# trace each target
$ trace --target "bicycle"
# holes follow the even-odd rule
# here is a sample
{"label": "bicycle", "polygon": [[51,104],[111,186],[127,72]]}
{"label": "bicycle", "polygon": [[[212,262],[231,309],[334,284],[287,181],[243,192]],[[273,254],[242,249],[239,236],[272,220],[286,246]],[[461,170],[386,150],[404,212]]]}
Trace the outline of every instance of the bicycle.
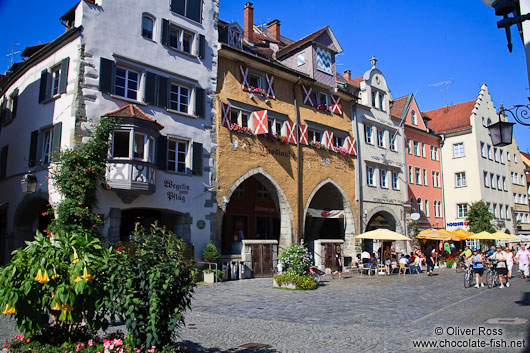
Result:
{"label": "bicycle", "polygon": [[459,256],[458,259],[458,261],[455,267],[456,271],[456,273],[461,273],[466,271],[466,267],[465,260],[462,256]]}
{"label": "bicycle", "polygon": [[467,288],[472,287],[475,283],[475,275],[474,275],[472,266],[469,264],[466,263],[464,264],[466,272],[464,276],[464,287]]}
{"label": "bicycle", "polygon": [[488,288],[492,288],[500,284],[499,282],[499,278],[496,270],[496,266],[497,262],[493,261],[488,264],[488,267],[486,275],[486,280],[488,287]]}

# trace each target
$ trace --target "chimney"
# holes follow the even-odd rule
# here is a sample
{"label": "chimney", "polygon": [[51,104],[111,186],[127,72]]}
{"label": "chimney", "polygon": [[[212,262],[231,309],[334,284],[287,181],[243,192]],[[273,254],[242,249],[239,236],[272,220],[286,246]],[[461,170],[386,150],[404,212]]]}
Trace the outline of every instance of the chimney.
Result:
{"label": "chimney", "polygon": [[343,76],[346,81],[350,81],[351,79],[351,70],[346,70],[343,72]]}
{"label": "chimney", "polygon": [[244,14],[244,39],[248,41],[249,42],[253,42],[253,24],[254,26],[253,19],[253,10],[254,10],[252,6],[253,5],[250,1],[245,3]]}
{"label": "chimney", "polygon": [[275,19],[267,24],[267,32],[274,38],[279,41],[280,41],[280,21],[277,19]]}

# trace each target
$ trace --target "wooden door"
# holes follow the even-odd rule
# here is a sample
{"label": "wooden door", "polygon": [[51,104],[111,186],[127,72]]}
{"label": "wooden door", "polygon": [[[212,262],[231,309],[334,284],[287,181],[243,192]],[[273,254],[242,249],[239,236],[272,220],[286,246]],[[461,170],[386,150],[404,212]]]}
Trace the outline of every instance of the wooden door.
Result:
{"label": "wooden door", "polygon": [[336,271],[337,269],[335,257],[335,244],[331,243],[325,243],[324,246],[324,250],[325,266],[326,268],[330,268],[332,271]]}
{"label": "wooden door", "polygon": [[273,273],[272,262],[272,250],[273,248],[271,244],[252,244],[251,247],[251,269],[253,273],[254,277],[272,277]]}

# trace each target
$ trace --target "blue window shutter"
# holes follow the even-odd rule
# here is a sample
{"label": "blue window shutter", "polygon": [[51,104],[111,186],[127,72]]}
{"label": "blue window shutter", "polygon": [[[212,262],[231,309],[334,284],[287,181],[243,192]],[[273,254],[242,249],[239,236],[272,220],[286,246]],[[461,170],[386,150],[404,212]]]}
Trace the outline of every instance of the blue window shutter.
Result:
{"label": "blue window shutter", "polygon": [[169,107],[168,100],[169,80],[167,77],[159,76],[158,79],[158,106],[165,108]]}
{"label": "blue window shutter", "polygon": [[206,43],[205,36],[201,34],[199,37],[199,52],[198,54],[199,58],[204,59],[205,57]]}
{"label": "blue window shutter", "polygon": [[29,167],[34,167],[37,163],[37,145],[38,143],[39,131],[37,130],[31,132],[29,155],[28,161]]}
{"label": "blue window shutter", "polygon": [[161,43],[164,45],[168,46],[169,44],[169,34],[170,28],[169,21],[166,19],[162,19],[162,24]]}
{"label": "blue window shutter", "polygon": [[157,165],[160,170],[166,170],[167,168],[167,137],[162,135],[160,135],[157,140]]}
{"label": "blue window shutter", "polygon": [[157,81],[157,75],[151,72],[146,72],[145,93],[145,102],[152,105],[156,105],[157,101],[156,99]]}
{"label": "blue window shutter", "polygon": [[203,163],[203,147],[202,143],[198,143],[194,142],[193,145],[193,157],[192,174],[195,175],[202,175]]}
{"label": "blue window shutter", "polygon": [[59,88],[59,93],[61,94],[66,92],[67,82],[68,78],[69,62],[69,57],[63,59],[61,63],[60,81]]}
{"label": "blue window shutter", "polygon": [[46,100],[47,91],[48,71],[47,69],[46,69],[41,72],[40,86],[39,93],[39,97],[38,102],[41,103]]}
{"label": "blue window shutter", "polygon": [[196,86],[195,93],[195,115],[200,118],[203,119],[205,118],[205,103],[206,99],[205,95],[205,91],[203,88],[197,87]]}
{"label": "blue window shutter", "polygon": [[113,87],[115,63],[113,61],[100,57],[100,62],[99,83],[100,89],[103,93],[112,94],[114,87]]}

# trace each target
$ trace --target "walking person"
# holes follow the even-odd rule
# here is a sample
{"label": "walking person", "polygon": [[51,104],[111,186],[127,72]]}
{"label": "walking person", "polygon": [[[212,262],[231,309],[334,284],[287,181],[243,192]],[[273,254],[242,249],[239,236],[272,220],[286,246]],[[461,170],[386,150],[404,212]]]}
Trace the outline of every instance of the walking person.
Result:
{"label": "walking person", "polygon": [[514,255],[509,247],[505,247],[506,258],[506,262],[508,274],[507,273],[508,279],[510,279],[512,278],[512,271],[514,260]]}
{"label": "walking person", "polygon": [[337,271],[333,272],[332,276],[336,275],[338,272],[339,278],[340,279],[342,279],[342,266],[343,268],[342,261],[341,250],[340,246],[337,246],[336,249],[335,259],[336,261]]}
{"label": "walking person", "polygon": [[428,276],[432,276],[432,275],[434,268],[434,264],[435,262],[433,254],[433,249],[430,248],[430,246],[427,250],[425,256],[426,254],[427,273]]}
{"label": "walking person", "polygon": [[506,283],[506,287],[510,287],[510,285],[509,281],[507,277],[506,256],[505,252],[503,251],[501,246],[499,244],[496,248],[496,252],[492,255],[491,254],[490,259],[495,260],[497,261],[496,265],[497,273],[499,277],[500,288],[504,288],[505,287],[503,279],[504,278]]}
{"label": "walking person", "polygon": [[530,268],[529,270],[530,256],[530,246],[526,247],[522,247],[522,249],[516,254],[515,259],[518,264],[519,268],[519,272],[520,270],[522,278],[528,278],[529,276]]}
{"label": "walking person", "polygon": [[[483,265],[484,260],[483,259],[482,254],[479,253],[477,248],[472,248],[473,253],[471,257],[471,258],[473,269],[473,271],[476,277],[476,283],[475,288],[484,287],[483,279],[484,263]],[[480,283],[479,285],[479,281],[480,279]]]}

